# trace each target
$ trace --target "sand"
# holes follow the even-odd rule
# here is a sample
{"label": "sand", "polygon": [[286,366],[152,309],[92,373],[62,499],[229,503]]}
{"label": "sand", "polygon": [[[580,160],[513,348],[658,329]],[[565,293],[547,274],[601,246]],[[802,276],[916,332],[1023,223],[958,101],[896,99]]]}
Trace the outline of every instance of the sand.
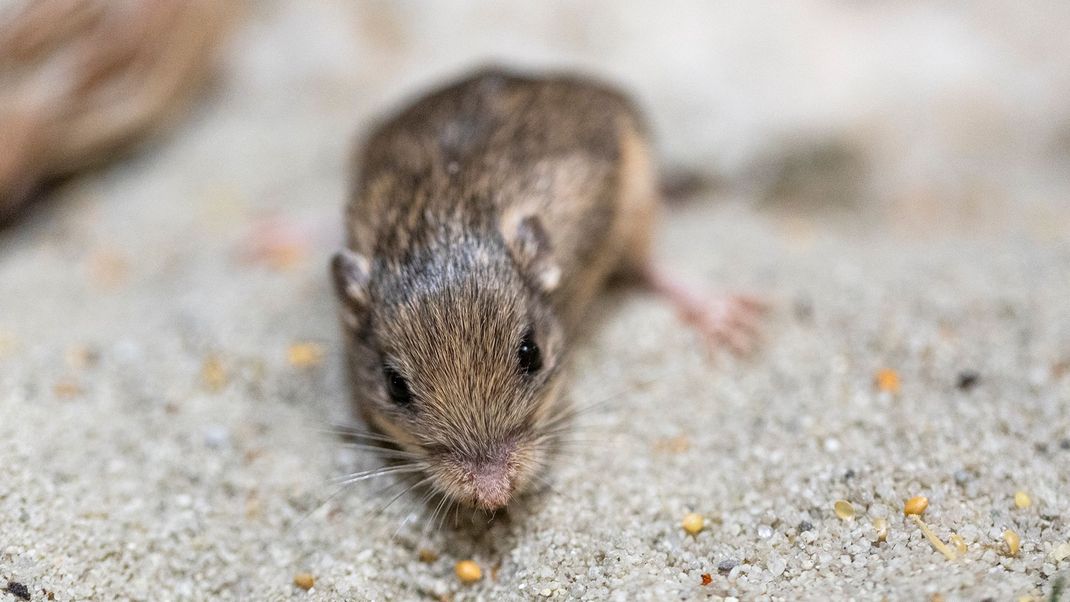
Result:
{"label": "sand", "polygon": [[[269,49],[349,9],[328,2],[317,9],[260,8],[234,46],[218,88],[179,129],[119,163],[66,184],[0,238],[0,583],[24,584],[34,600],[529,600],[885,599],[1010,600],[1049,594],[1058,578],[1070,579],[1070,489],[1070,207],[1059,188],[1029,187],[1021,203],[944,204],[941,197],[891,207],[878,202],[792,211],[736,188],[711,190],[667,212],[657,253],[666,264],[712,290],[757,292],[773,302],[761,352],[747,359],[709,353],[662,300],[635,290],[614,291],[596,307],[590,335],[579,345],[569,389],[578,404],[606,403],[576,422],[576,446],[546,475],[551,485],[504,516],[430,523],[432,511],[408,494],[381,510],[402,485],[388,477],[356,484],[333,497],[332,477],[382,464],[376,453],[349,449],[325,427],[348,416],[339,327],[325,264],[339,237],[349,135],[366,117],[426,79],[388,76],[390,64],[349,70],[331,51],[349,34],[338,24],[288,62],[271,62]],[[944,543],[958,533],[967,552],[948,561],[902,513],[903,502],[918,494],[929,498],[924,520]],[[482,580],[467,586],[454,576],[454,564],[465,558],[482,566]],[[880,391],[873,379],[882,368],[899,374],[899,391]],[[692,537],[679,524],[690,511],[706,516],[706,529]],[[844,521],[832,511],[837,499],[851,502],[856,517]],[[1018,556],[1005,552],[1005,530],[1021,536]],[[688,157],[686,142],[666,143],[667,156]],[[299,572],[314,577],[311,591],[293,584]],[[671,122],[672,106],[655,108],[658,121]],[[887,520],[887,540],[877,541],[877,518]],[[1027,492],[1031,505],[1016,507],[1015,492]]]}

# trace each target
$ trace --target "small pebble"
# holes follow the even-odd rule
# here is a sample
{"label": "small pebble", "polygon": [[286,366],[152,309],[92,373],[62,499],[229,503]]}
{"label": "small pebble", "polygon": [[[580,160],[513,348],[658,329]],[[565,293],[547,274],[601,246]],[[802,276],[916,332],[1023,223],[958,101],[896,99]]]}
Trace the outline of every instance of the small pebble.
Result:
{"label": "small pebble", "polygon": [[221,448],[228,444],[230,437],[229,429],[222,425],[210,425],[204,429],[204,442],[207,447],[214,448]]}
{"label": "small pebble", "polygon": [[904,506],[904,515],[920,515],[924,513],[928,506],[928,499],[924,496],[916,496],[907,500]]}
{"label": "small pebble", "polygon": [[421,562],[426,563],[430,563],[435,562],[438,558],[438,554],[432,550],[427,548],[421,548],[418,553],[418,557]]}
{"label": "small pebble", "polygon": [[1056,563],[1070,557],[1070,542],[1064,542],[1053,549],[1050,556]]}
{"label": "small pebble", "polygon": [[961,486],[966,484],[970,480],[971,476],[968,470],[963,469],[959,469],[954,472],[953,477],[956,483]]}
{"label": "small pebble", "polygon": [[712,583],[712,576],[708,573],[703,573],[701,576],[701,584],[706,587]]}
{"label": "small pebble", "polygon": [[1014,494],[1014,502],[1017,508],[1022,509],[1028,508],[1032,505],[1032,501],[1029,495],[1024,491],[1019,491]]}
{"label": "small pebble", "polygon": [[24,600],[31,600],[30,590],[25,584],[13,581],[9,581],[4,590],[17,598]]}
{"label": "small pebble", "polygon": [[814,526],[810,521],[804,520],[799,523],[797,527],[797,531],[801,533],[812,530]]}
{"label": "small pebble", "polygon": [[1060,449],[1065,450],[1070,450],[1070,438],[1066,438],[1068,439],[1062,439],[1059,443],[1059,445]]}
{"label": "small pebble", "polygon": [[968,391],[974,388],[979,383],[980,375],[974,371],[967,370],[959,373],[957,380],[957,389],[964,391]]}
{"label": "small pebble", "polygon": [[472,583],[481,579],[482,575],[480,566],[474,560],[463,560],[456,563],[455,568],[455,572],[458,579],[464,583]]}
{"label": "small pebble", "polygon": [[1009,556],[1017,556],[1020,549],[1020,538],[1018,534],[1011,530],[1007,530],[1003,532],[1003,537],[1007,545],[1007,551]]}
{"label": "small pebble", "polygon": [[294,585],[302,589],[307,590],[311,589],[314,585],[315,581],[314,577],[310,573],[306,573],[299,573],[294,576],[293,581]]}
{"label": "small pebble", "polygon": [[722,574],[726,574],[730,572],[739,564],[737,560],[731,559],[727,559],[720,562],[717,567],[718,572]]}
{"label": "small pebble", "polygon": [[696,535],[704,529],[705,524],[704,517],[696,513],[688,513],[683,519],[681,525],[686,532],[691,535]]}
{"label": "small pebble", "polygon": [[834,504],[834,512],[841,520],[853,520],[855,517],[855,511],[852,504],[845,500],[837,500]]}
{"label": "small pebble", "polygon": [[773,534],[772,528],[766,525],[760,525],[757,530],[757,534],[759,538],[764,539],[769,539]]}

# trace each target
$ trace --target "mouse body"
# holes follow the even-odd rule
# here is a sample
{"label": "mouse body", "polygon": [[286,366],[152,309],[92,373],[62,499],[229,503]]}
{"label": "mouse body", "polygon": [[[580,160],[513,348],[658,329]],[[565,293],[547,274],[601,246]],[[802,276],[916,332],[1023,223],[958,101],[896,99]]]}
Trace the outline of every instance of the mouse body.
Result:
{"label": "mouse body", "polygon": [[333,257],[331,270],[341,305],[354,405],[367,422],[401,450],[429,487],[454,502],[491,511],[504,507],[539,478],[570,415],[565,381],[569,353],[584,315],[612,276],[636,276],[703,315],[698,298],[649,269],[652,235],[659,205],[657,178],[642,117],[625,95],[602,83],[569,74],[531,77],[489,68],[425,95],[375,127],[355,157],[355,180],[345,214],[346,246]]}
{"label": "mouse body", "polygon": [[421,98],[375,128],[356,157],[356,178],[345,214],[346,247],[332,259],[332,274],[340,299],[354,403],[366,421],[420,461],[430,487],[455,501],[489,510],[501,508],[529,486],[548,460],[569,407],[563,386],[568,354],[580,321],[609,277],[646,263],[658,200],[654,171],[639,114],[624,95],[601,83],[570,76],[526,77],[498,69],[480,72]]}

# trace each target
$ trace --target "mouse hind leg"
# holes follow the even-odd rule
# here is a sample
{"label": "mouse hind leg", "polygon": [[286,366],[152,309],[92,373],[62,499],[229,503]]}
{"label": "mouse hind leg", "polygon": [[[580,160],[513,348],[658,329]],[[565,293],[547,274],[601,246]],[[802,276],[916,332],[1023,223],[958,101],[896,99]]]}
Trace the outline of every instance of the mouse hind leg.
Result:
{"label": "mouse hind leg", "polygon": [[619,238],[622,242],[621,261],[616,274],[623,281],[640,285],[665,298],[675,307],[682,319],[696,329],[712,347],[728,346],[735,354],[750,353],[756,346],[761,316],[766,310],[766,303],[756,296],[716,294],[705,291],[691,279],[674,275],[653,258],[653,241],[662,204],[657,176],[648,144],[634,128],[626,128],[622,138],[621,199],[623,235]]}

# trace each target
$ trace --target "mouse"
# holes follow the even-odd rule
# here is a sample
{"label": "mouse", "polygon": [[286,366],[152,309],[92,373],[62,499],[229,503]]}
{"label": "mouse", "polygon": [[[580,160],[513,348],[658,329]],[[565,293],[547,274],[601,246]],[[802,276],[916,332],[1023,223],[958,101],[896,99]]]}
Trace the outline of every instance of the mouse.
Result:
{"label": "mouse", "polygon": [[567,383],[570,352],[592,305],[614,279],[635,282],[664,296],[712,342],[743,352],[754,342],[762,301],[750,296],[709,297],[658,267],[652,258],[654,234],[662,202],[648,127],[632,99],[611,85],[577,73],[528,74],[497,67],[482,69],[429,92],[377,123],[354,155],[352,185],[344,215],[345,244],[331,259],[330,272],[338,298],[353,405],[364,421],[423,477],[420,482],[455,504],[490,511],[504,509],[541,479],[571,414]]}

